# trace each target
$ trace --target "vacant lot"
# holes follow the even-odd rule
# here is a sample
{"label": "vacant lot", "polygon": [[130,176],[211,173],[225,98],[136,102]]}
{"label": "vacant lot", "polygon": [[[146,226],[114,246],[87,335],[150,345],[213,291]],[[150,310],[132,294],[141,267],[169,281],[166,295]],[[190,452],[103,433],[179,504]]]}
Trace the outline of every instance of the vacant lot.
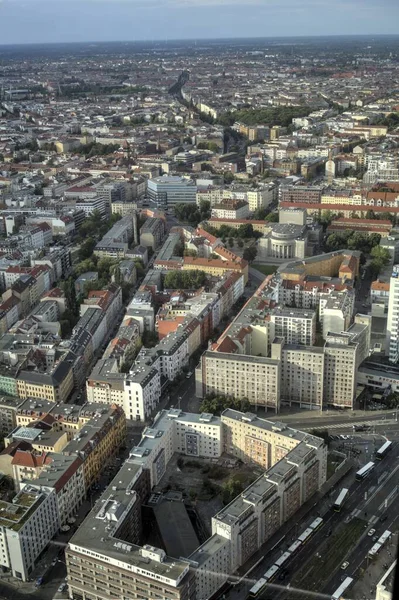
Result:
{"label": "vacant lot", "polygon": [[234,459],[223,457],[217,461],[203,459],[182,457],[175,454],[167,467],[166,473],[157,487],[156,491],[176,490],[182,492],[185,498],[194,505],[206,530],[211,533],[211,518],[222,508],[229,499],[235,497],[262,473],[261,469],[239,463]]}

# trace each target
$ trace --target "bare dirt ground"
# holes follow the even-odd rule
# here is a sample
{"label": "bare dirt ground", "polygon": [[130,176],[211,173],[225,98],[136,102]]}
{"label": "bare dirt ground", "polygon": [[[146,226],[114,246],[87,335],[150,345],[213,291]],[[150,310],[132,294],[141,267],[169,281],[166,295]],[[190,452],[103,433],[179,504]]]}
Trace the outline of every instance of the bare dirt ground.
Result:
{"label": "bare dirt ground", "polygon": [[182,457],[176,453],[168,465],[164,476],[154,491],[163,492],[174,490],[182,492],[186,500],[190,502],[196,510],[206,531],[211,535],[211,518],[225,506],[226,496],[225,489],[233,480],[238,494],[240,483],[243,490],[257,477],[262,474],[262,470],[248,465],[244,465],[235,459],[224,455],[219,460]]}

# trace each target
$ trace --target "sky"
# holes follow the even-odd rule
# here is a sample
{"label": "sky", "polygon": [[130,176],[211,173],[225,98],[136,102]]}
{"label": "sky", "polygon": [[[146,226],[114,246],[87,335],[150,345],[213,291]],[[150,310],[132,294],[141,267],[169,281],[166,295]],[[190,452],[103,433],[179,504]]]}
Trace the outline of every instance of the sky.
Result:
{"label": "sky", "polygon": [[399,0],[143,0],[0,0],[0,44],[106,41],[157,40],[253,37],[372,34],[399,34]]}

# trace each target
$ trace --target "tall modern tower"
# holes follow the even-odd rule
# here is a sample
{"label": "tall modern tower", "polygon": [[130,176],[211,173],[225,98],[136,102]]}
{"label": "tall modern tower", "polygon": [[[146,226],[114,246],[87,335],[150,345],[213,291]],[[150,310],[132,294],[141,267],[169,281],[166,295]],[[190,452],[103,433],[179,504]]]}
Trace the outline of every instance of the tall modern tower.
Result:
{"label": "tall modern tower", "polygon": [[386,353],[388,354],[390,362],[395,363],[399,362],[399,265],[394,265],[392,274],[390,280],[390,285],[388,309],[387,329],[386,348]]}

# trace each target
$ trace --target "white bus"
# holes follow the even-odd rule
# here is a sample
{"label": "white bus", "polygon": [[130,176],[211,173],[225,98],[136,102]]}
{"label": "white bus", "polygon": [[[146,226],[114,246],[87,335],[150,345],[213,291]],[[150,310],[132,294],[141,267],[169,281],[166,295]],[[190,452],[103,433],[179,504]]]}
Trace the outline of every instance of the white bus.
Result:
{"label": "white bus", "polygon": [[376,455],[376,459],[378,460],[382,460],[390,450],[392,447],[392,441],[387,441],[377,450]]}
{"label": "white bus", "polygon": [[316,531],[322,524],[323,522],[323,518],[319,517],[317,517],[309,526],[310,529],[312,529],[312,531]]}
{"label": "white bus", "polygon": [[298,550],[298,548],[300,548],[302,544],[301,545],[301,541],[297,540],[295,541],[294,541],[288,549],[288,553],[289,552],[292,554]]}
{"label": "white bus", "polygon": [[259,595],[263,590],[267,582],[264,578],[261,578],[250,588],[249,593],[249,598],[257,598]]}
{"label": "white bus", "polygon": [[309,539],[313,533],[313,530],[309,528],[306,528],[303,533],[298,537],[298,541],[299,541],[303,544],[305,544]]}
{"label": "white bus", "polygon": [[349,492],[348,488],[343,488],[339,494],[333,506],[334,511],[339,512]]}
{"label": "white bus", "polygon": [[368,556],[371,558],[377,555],[386,542],[389,540],[392,534],[389,530],[386,530],[372,547],[368,553]]}
{"label": "white bus", "polygon": [[340,586],[333,594],[331,597],[331,600],[339,600],[341,599],[344,592],[349,588],[353,581],[353,578],[347,577],[345,579]]}
{"label": "white bus", "polygon": [[263,576],[264,580],[268,583],[272,581],[275,577],[279,569],[279,567],[275,565],[273,565]]}
{"label": "white bus", "polygon": [[375,463],[373,462],[369,462],[359,470],[356,474],[356,480],[360,481],[364,479],[370,474],[373,469],[375,465]]}
{"label": "white bus", "polygon": [[280,556],[280,558],[276,560],[274,564],[278,567],[280,568],[288,561],[291,556],[291,552],[287,551]]}

